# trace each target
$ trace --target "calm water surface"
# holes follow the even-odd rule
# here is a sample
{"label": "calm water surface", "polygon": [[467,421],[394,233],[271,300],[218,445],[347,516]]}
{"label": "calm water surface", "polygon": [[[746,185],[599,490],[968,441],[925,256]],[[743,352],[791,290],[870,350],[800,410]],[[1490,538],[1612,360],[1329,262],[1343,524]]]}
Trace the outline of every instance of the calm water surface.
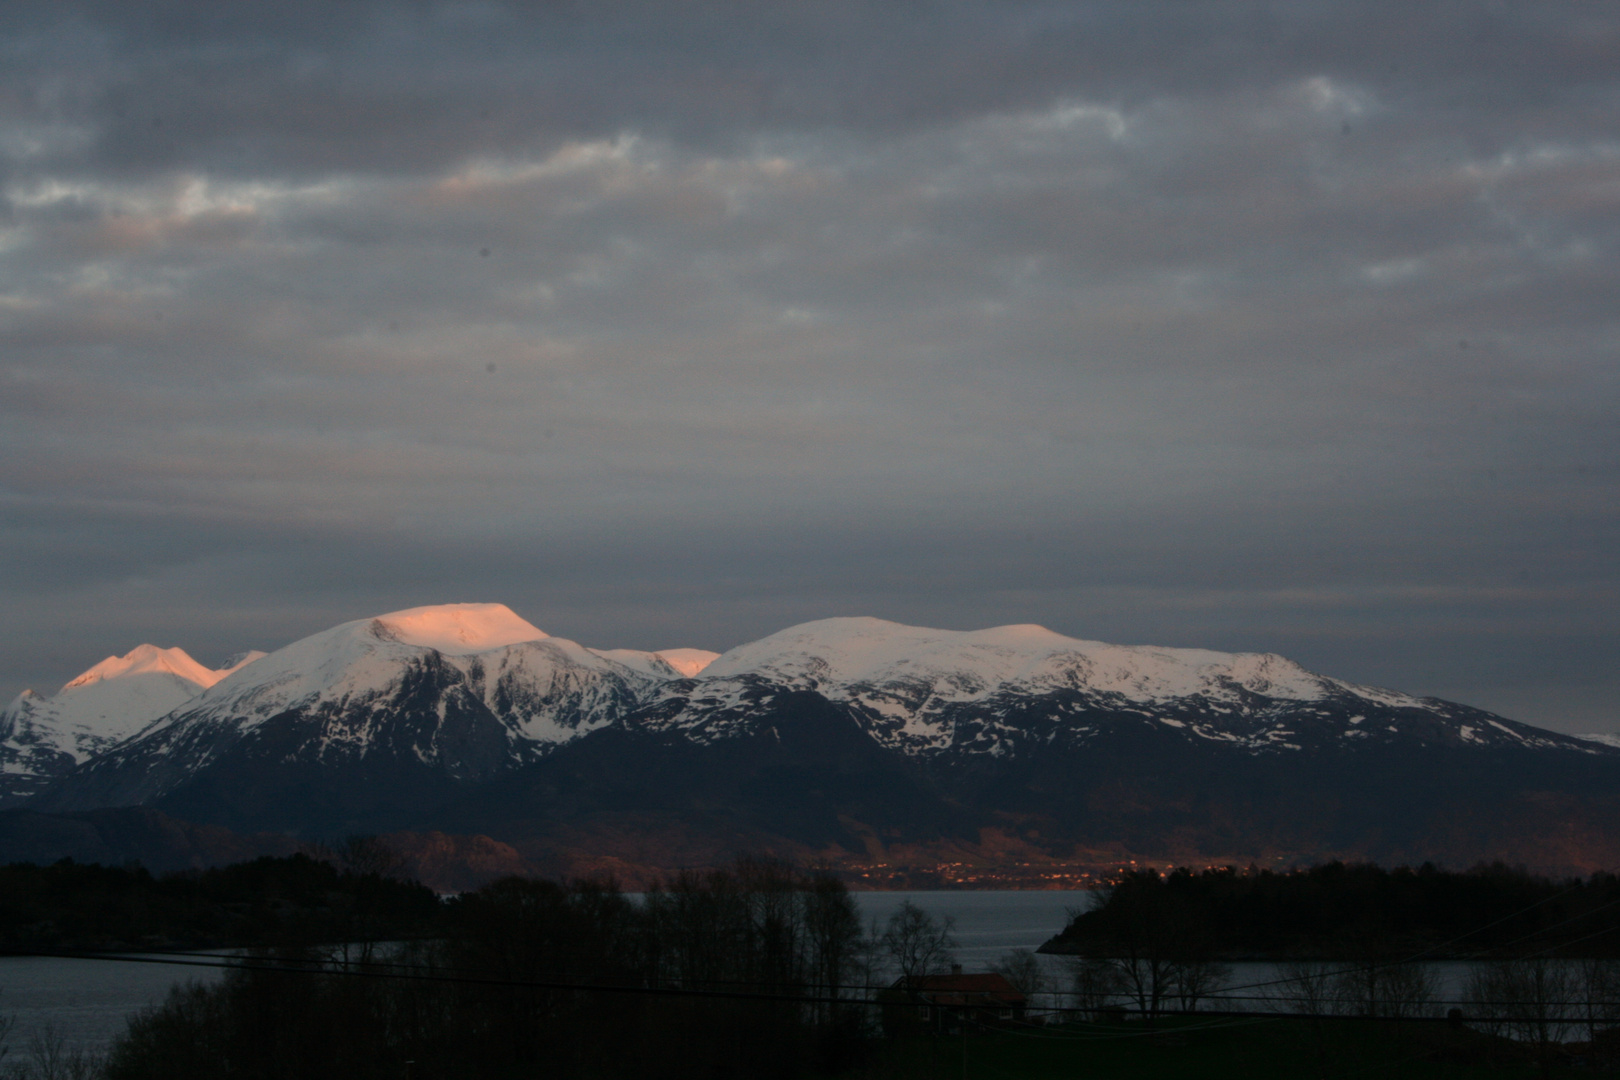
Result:
{"label": "calm water surface", "polygon": [[952,918],[955,924],[953,935],[959,944],[956,954],[965,971],[985,971],[1012,949],[1035,949],[1067,926],[1069,912],[1088,908],[1093,894],[1087,891],[999,891],[933,891],[861,892],[852,894],[869,928],[875,922],[880,933],[886,920],[907,900],[939,919]]}
{"label": "calm water surface", "polygon": [[15,1022],[7,1039],[12,1057],[26,1057],[31,1037],[53,1031],[60,1034],[69,1046],[95,1052],[103,1051],[123,1029],[128,1016],[144,1006],[160,1003],[173,985],[193,980],[204,983],[216,982],[224,973],[218,970],[123,961],[34,957],[0,958],[0,1016],[10,1016]]}

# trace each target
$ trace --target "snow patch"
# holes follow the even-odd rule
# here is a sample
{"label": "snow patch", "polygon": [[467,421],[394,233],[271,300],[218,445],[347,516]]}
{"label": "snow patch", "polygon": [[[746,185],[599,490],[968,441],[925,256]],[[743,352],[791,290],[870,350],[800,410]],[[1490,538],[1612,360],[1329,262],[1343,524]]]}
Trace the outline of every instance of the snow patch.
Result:
{"label": "snow patch", "polygon": [[195,684],[200,688],[211,686],[223,677],[223,673],[203,666],[178,647],[166,649],[143,643],[122,657],[108,657],[65,684],[64,691],[85,687],[105,680],[145,674],[170,674]]}
{"label": "snow patch", "polygon": [[444,654],[461,655],[487,651],[509,645],[546,639],[547,635],[501,604],[448,604],[408,609],[376,617],[373,622],[386,629],[390,638],[401,643],[434,649]]}

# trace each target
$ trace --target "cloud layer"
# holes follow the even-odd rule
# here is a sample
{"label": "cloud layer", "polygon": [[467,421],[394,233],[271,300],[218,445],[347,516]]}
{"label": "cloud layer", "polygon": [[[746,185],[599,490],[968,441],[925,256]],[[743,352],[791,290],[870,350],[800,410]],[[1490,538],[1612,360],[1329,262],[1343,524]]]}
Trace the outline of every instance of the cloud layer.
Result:
{"label": "cloud layer", "polygon": [[1281,652],[1340,677],[1448,696],[1568,730],[1618,730],[1617,251],[1620,228],[1620,17],[1597,5],[943,4],[919,11],[878,4],[208,5],[61,4],[0,17],[0,553],[6,567],[0,682],[46,686],[141,640],[183,645],[207,662],[376,611],[444,600],[502,600],[548,631],[603,646],[724,648],[804,618],[859,613],[952,627],[1035,620],[1080,637]]}

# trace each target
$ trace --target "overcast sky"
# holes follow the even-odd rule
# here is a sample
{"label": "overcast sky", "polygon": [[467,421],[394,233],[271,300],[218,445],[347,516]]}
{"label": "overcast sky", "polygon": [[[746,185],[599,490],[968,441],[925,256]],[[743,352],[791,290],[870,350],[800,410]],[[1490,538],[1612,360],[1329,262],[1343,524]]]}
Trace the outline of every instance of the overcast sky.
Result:
{"label": "overcast sky", "polygon": [[1096,640],[1280,652],[1330,675],[1463,701],[1565,731],[1620,731],[1620,10],[1598,3],[770,3],[109,3],[7,3],[0,14],[0,692],[45,688],[142,641],[183,646],[206,664],[385,610],[436,602],[501,601],[547,631],[598,647],[729,647],[812,617],[860,614],[957,629],[1026,621]]}

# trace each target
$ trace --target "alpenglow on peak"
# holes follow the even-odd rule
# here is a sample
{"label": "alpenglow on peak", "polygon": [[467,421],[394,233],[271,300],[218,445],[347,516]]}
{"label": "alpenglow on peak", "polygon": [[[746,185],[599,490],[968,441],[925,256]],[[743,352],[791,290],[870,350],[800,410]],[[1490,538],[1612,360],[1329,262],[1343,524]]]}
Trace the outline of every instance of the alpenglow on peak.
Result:
{"label": "alpenglow on peak", "polygon": [[392,639],[402,643],[434,649],[442,653],[457,655],[483,652],[518,643],[548,639],[548,635],[519,616],[503,604],[462,603],[417,607],[378,616],[372,621],[384,627]]}

